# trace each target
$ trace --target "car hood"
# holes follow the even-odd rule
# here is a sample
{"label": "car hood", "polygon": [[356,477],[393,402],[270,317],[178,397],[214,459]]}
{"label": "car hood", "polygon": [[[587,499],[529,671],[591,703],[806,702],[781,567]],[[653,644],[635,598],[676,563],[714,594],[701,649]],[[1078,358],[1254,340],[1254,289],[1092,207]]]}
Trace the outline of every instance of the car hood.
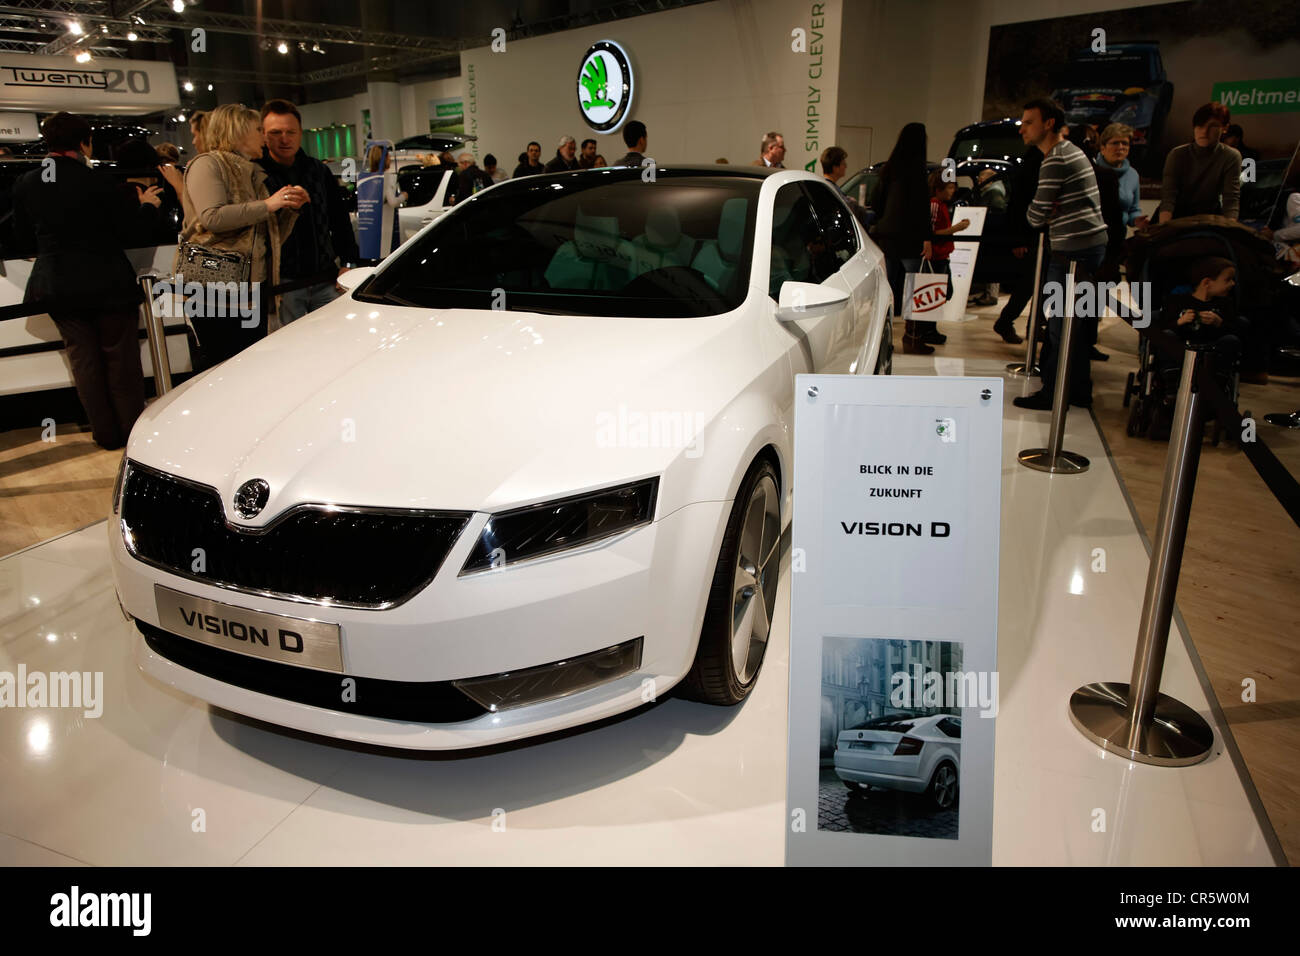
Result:
{"label": "car hood", "polygon": [[193,379],[149,407],[134,428],[127,454],[132,460],[215,487],[227,503],[242,482],[259,477],[271,485],[271,496],[261,516],[242,525],[264,525],[292,503],[311,502],[427,509],[497,510],[658,474],[685,447],[665,430],[638,428],[651,418],[695,427],[712,419],[743,387],[744,342],[753,337],[734,334],[743,310],[713,317],[686,319],[591,318],[505,311],[419,309],[369,304],[345,297],[271,335],[215,369]]}

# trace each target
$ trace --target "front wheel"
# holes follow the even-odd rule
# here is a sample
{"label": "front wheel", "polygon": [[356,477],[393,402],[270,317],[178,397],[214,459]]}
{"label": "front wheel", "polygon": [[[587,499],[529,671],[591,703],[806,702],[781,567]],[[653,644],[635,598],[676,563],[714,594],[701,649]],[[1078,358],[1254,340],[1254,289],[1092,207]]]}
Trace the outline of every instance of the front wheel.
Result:
{"label": "front wheel", "polygon": [[779,575],[779,551],[781,531],[779,487],[775,470],[769,461],[755,461],[741,484],[726,528],[708,600],[696,658],[681,686],[683,697],[717,705],[733,705],[743,700],[754,687],[764,658],[771,629]]}
{"label": "front wheel", "polygon": [[883,326],[876,364],[875,372],[879,375],[892,375],[893,342],[892,321],[892,309],[887,309],[886,315]]}

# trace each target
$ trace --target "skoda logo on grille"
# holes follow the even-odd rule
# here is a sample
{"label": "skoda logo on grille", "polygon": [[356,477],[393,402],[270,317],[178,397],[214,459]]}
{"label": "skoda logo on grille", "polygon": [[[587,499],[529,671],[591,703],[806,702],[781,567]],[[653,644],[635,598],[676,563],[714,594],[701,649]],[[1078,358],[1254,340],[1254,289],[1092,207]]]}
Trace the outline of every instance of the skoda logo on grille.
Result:
{"label": "skoda logo on grille", "polygon": [[262,479],[252,479],[241,484],[235,493],[233,501],[235,510],[242,518],[251,519],[260,513],[268,501],[270,488],[268,483]]}

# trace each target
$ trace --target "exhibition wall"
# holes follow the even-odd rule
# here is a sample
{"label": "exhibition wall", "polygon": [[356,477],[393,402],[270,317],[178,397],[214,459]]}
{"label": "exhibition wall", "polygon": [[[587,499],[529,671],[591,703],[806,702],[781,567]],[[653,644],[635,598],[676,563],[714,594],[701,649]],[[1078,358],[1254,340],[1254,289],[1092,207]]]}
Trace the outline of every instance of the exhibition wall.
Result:
{"label": "exhibition wall", "polygon": [[[990,115],[987,94],[990,42],[1002,35],[1022,37],[1030,22],[1078,20],[1080,30],[1091,27],[1088,14],[1098,14],[1096,25],[1111,25],[1113,41],[1136,38],[1120,35],[1127,23],[1141,23],[1140,15],[1123,16],[1131,8],[1176,6],[1157,0],[969,0],[829,0],[720,0],[710,3],[537,37],[507,41],[504,53],[485,45],[461,53],[461,76],[400,85],[401,130],[375,130],[393,139],[428,131],[430,100],[464,98],[466,132],[478,134],[477,153],[493,152],[508,169],[530,138],[543,143],[543,161],[553,156],[558,135],[589,136],[576,105],[576,73],[583,53],[595,40],[613,39],[627,48],[637,72],[632,117],[648,123],[651,155],[663,161],[752,162],[762,133],[774,128],[786,135],[787,166],[805,166],[832,142],[849,150],[851,170],[885,159],[904,123],[924,121],[930,134],[929,157],[942,158],[956,129]],[[304,126],[350,123],[363,136],[362,111],[370,107],[369,93],[303,106]],[[1277,45],[1261,60],[1242,30],[1225,23],[1224,31],[1240,33],[1240,61],[1260,67],[1260,76],[1282,75],[1271,64],[1300,58],[1300,40]],[[1182,116],[1187,103],[1209,99],[1211,79],[1204,83],[1182,82],[1173,115]],[[596,136],[599,151],[611,162],[626,151],[619,135]],[[1165,57],[1171,76],[1180,70],[1180,54],[1199,62],[1195,39]],[[805,29],[806,51],[792,51],[794,28]],[[1024,50],[1027,77],[1038,54],[1030,43]],[[1238,64],[1217,79],[1250,79],[1254,76],[1228,76]]]}
{"label": "exhibition wall", "polygon": [[[491,151],[510,165],[531,138],[543,144],[543,160],[553,157],[557,138],[566,132],[580,140],[589,134],[577,110],[577,72],[587,47],[603,38],[620,43],[631,56],[636,78],[630,117],[648,124],[650,155],[662,162],[712,162],[721,156],[738,165],[758,159],[761,136],[772,129],[783,133],[788,151],[785,166],[804,166],[833,142],[828,136],[834,131],[842,1],[794,2],[787,0],[721,0],[711,3],[508,43],[506,52],[495,52],[488,46],[462,52],[462,78],[465,84],[467,132],[477,131],[479,152]],[[611,162],[627,152],[619,134],[596,136],[599,151]],[[805,50],[793,50],[795,28],[806,30]]]}

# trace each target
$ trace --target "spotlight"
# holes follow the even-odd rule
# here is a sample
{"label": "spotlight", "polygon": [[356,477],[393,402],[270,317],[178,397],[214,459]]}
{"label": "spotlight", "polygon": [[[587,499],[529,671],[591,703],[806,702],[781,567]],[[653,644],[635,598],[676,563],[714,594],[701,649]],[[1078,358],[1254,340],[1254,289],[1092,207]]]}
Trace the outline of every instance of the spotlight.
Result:
{"label": "spotlight", "polygon": [[127,37],[128,41],[132,42],[136,42],[138,39],[138,35],[133,31],[127,32]]}
{"label": "spotlight", "polygon": [[92,55],[87,51],[84,50],[76,54],[75,59],[77,63],[85,63],[90,61]]}
{"label": "spotlight", "polygon": [[298,50],[301,52],[307,52],[307,47],[305,41],[299,41],[297,44]]}
{"label": "spotlight", "polygon": [[183,112],[177,115],[177,122],[185,122],[187,116]]}
{"label": "spotlight", "polygon": [[280,41],[276,47],[277,51],[281,54],[288,54],[288,46],[286,42]]}
{"label": "spotlight", "polygon": [[312,53],[323,54],[325,52],[319,43],[313,43],[311,49]]}
{"label": "spotlight", "polygon": [[108,26],[105,24],[101,24],[101,34],[108,34],[109,30]]}
{"label": "spotlight", "polygon": [[194,92],[194,84],[190,81],[186,81],[183,85],[184,90],[187,92]]}
{"label": "spotlight", "polygon": [[211,92],[211,91],[215,90],[213,84],[209,83],[207,86],[207,91]]}
{"label": "spotlight", "polygon": [[172,8],[175,13],[183,13],[186,5],[184,0],[173,0],[172,4]]}
{"label": "spotlight", "polygon": [[73,34],[79,36],[83,34],[83,26],[77,21],[71,21],[68,25],[68,31]]}

